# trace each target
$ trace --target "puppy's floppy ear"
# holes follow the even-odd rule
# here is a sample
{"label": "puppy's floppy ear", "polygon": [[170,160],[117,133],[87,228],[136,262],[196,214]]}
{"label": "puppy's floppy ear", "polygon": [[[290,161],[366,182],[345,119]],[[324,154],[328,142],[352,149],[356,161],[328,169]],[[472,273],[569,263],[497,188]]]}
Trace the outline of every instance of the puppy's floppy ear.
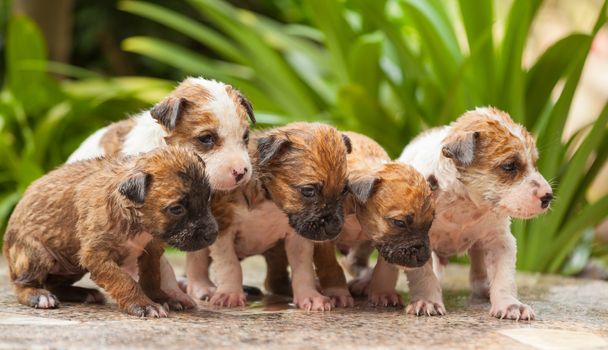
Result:
{"label": "puppy's floppy ear", "polygon": [[257,124],[256,123],[256,119],[254,113],[253,107],[251,103],[242,93],[237,90],[235,90],[237,97],[238,98],[241,105],[245,110],[253,125]]}
{"label": "puppy's floppy ear", "polygon": [[349,185],[350,190],[357,202],[364,204],[368,201],[370,197],[381,181],[382,179],[370,176],[366,176],[359,179],[353,180]]}
{"label": "puppy's floppy ear", "polygon": [[159,103],[153,107],[150,111],[151,116],[155,119],[168,131],[172,131],[176,127],[177,122],[186,106],[190,103],[186,98],[167,98]]}
{"label": "puppy's floppy ear", "polygon": [[341,134],[343,141],[346,147],[347,153],[348,154],[350,154],[352,151],[352,146],[351,139],[345,134]]}
{"label": "puppy's floppy ear", "polygon": [[137,204],[143,204],[147,194],[149,185],[151,181],[151,176],[144,172],[138,172],[135,174],[127,177],[119,186],[118,191],[124,196],[131,201]]}
{"label": "puppy's floppy ear", "polygon": [[289,148],[292,143],[288,138],[284,137],[280,137],[276,135],[270,135],[265,137],[259,138],[257,141],[257,147],[259,159],[259,164],[263,165],[269,162],[274,158],[275,158],[287,149]]}
{"label": "puppy's floppy ear", "polygon": [[439,188],[438,180],[437,179],[434,174],[432,174],[427,177],[427,181],[432,192],[436,192]]}
{"label": "puppy's floppy ear", "polygon": [[480,136],[480,132],[459,132],[447,137],[444,141],[442,151],[443,156],[450,158],[458,165],[467,166],[473,162],[475,153],[476,143]]}

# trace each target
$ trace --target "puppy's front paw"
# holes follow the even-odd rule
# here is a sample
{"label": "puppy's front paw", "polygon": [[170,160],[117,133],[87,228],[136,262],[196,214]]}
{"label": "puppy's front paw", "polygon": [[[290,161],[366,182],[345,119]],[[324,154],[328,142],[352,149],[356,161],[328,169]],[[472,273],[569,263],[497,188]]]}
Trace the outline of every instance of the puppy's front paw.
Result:
{"label": "puppy's front paw", "polygon": [[168,317],[168,313],[166,309],[162,305],[155,303],[134,303],[126,306],[125,310],[128,314],[140,317],[144,317],[161,318]]}
{"label": "puppy's front paw", "polygon": [[54,295],[48,292],[44,293],[34,294],[30,297],[30,306],[40,309],[51,309],[59,307],[59,302],[58,298]]}
{"label": "puppy's front paw", "polygon": [[490,311],[490,315],[494,317],[502,319],[519,320],[526,320],[530,321],[535,319],[535,314],[533,310],[529,305],[521,303],[517,300],[514,302],[505,302],[493,304]]}
{"label": "puppy's front paw", "polygon": [[354,307],[354,300],[347,288],[334,287],[336,288],[328,288],[324,290],[324,295],[330,298],[332,303],[336,307]]}
{"label": "puppy's front paw", "polygon": [[400,307],[404,306],[403,300],[399,294],[395,291],[391,291],[387,292],[371,292],[368,299],[369,304],[373,306],[381,306],[386,307],[391,306],[396,307]]}
{"label": "puppy's front paw", "polygon": [[216,287],[211,283],[200,283],[189,281],[186,286],[187,294],[196,300],[210,300],[216,291]]}
{"label": "puppy's front paw", "polygon": [[442,302],[435,302],[428,300],[418,300],[416,301],[412,301],[406,308],[406,313],[409,314],[419,316],[430,316],[445,315],[446,311],[444,306]]}
{"label": "puppy's front paw", "polygon": [[368,294],[371,280],[371,275],[369,276],[363,276],[352,280],[348,283],[348,287],[351,294],[355,296],[364,296]]}
{"label": "puppy's front paw", "polygon": [[211,304],[216,306],[232,308],[230,307],[241,307],[246,305],[246,295],[242,292],[224,292],[218,291],[213,294],[210,300]]}
{"label": "puppy's front paw", "polygon": [[176,311],[180,311],[185,310],[192,309],[196,307],[196,302],[186,294],[179,290],[170,290],[165,292],[169,298],[166,301],[170,309]]}
{"label": "puppy's front paw", "polygon": [[294,297],[294,303],[301,309],[307,311],[330,311],[332,307],[332,303],[330,298],[317,293],[317,295],[305,296],[300,297],[298,296]]}

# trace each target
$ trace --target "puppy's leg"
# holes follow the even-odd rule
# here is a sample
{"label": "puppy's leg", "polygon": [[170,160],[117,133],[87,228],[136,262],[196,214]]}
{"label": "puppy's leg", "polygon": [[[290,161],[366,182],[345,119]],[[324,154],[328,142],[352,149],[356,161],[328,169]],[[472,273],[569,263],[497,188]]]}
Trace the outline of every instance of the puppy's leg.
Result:
{"label": "puppy's leg", "polygon": [[372,253],[374,249],[371,241],[362,241],[355,244],[348,250],[348,254],[344,257],[342,261],[343,265],[347,271],[351,276],[355,278],[359,278],[366,274],[370,274],[372,269],[369,266],[369,258]]}
{"label": "puppy's leg", "polygon": [[429,315],[427,316],[443,315],[446,313],[442,298],[442,292],[440,283],[437,277],[433,271],[432,261],[429,260],[425,265],[419,268],[406,270],[405,272],[408,278],[408,283],[410,295],[410,302],[406,309],[406,313],[420,316]]}
{"label": "puppy's leg", "polygon": [[469,249],[468,253],[470,258],[470,271],[469,278],[473,297],[478,298],[489,299],[489,283],[484,258],[484,252],[480,243],[476,243]]}
{"label": "puppy's leg", "polygon": [[14,242],[12,246],[4,248],[9,265],[9,274],[14,286],[17,299],[21,304],[36,308],[40,308],[44,309],[55,308],[59,306],[59,299],[49,291],[43,288],[43,283],[47,278],[49,273],[55,264],[54,260],[49,254],[41,243],[35,240],[29,239],[24,242]]}
{"label": "puppy's leg", "polygon": [[[91,274],[91,279],[96,283],[107,291],[117,302],[120,308],[129,314],[141,317],[167,317],[168,313],[163,306],[153,302],[150,298],[146,296],[139,284],[113,260],[110,253],[105,251],[100,247],[84,247],[82,248],[81,263]],[[100,240],[102,243],[106,240]]]}
{"label": "puppy's leg", "polygon": [[209,276],[210,250],[207,248],[196,251],[187,253],[186,258],[187,291],[188,295],[189,295],[196,300],[206,300],[212,297],[212,296],[216,290],[216,286],[211,281]]}
{"label": "puppy's leg", "polygon": [[343,271],[337,260],[335,246],[333,242],[314,243],[314,262],[317,274],[323,294],[331,298],[333,304],[338,307],[350,307],[354,306],[354,300],[349,291]]}
{"label": "puppy's leg", "polygon": [[196,302],[185,293],[182,290],[179,285],[174,271],[168,260],[164,254],[160,257],[160,277],[161,275],[160,286],[161,290],[168,296],[173,299],[179,301],[184,309],[192,309],[196,307]]}
{"label": "puppy's leg", "polygon": [[[192,304],[184,304],[179,300],[170,296],[163,291],[161,287],[161,279],[168,276],[161,276],[161,258],[164,252],[164,244],[156,239],[148,243],[143,253],[138,259],[139,275],[139,282],[141,287],[145,294],[155,302],[163,305],[170,310],[181,311],[192,306]],[[178,290],[177,283],[178,282],[174,282]]]}
{"label": "puppy's leg", "polygon": [[213,265],[215,270],[217,282],[217,289],[211,298],[210,303],[217,306],[232,307],[245,306],[246,302],[246,296],[242,287],[243,276],[240,262],[236,254],[234,244],[234,233],[230,232],[220,233],[216,242],[209,247],[210,254],[214,262]]}
{"label": "puppy's leg", "polygon": [[505,318],[515,320],[523,319],[528,320],[532,320],[536,317],[533,309],[528,305],[521,303],[517,298],[517,291],[515,279],[516,245],[515,238],[507,231],[494,235],[490,235],[490,238],[482,243],[485,254],[485,259],[490,286],[491,315],[498,318]]}
{"label": "puppy's leg", "polygon": [[284,241],[279,241],[275,246],[263,253],[267,266],[267,273],[264,284],[265,289],[273,294],[289,296],[293,295],[291,287],[291,283],[288,268],[288,262],[285,250],[285,245]]}
{"label": "puppy's leg", "polygon": [[292,286],[294,294],[294,303],[301,309],[308,311],[330,311],[332,306],[330,298],[324,296],[318,292],[315,286],[315,279],[313,265],[314,243],[303,238],[294,233],[286,235],[285,243],[285,247],[287,255],[292,271]]}
{"label": "puppy's leg", "polygon": [[81,279],[83,275],[78,275],[49,275],[44,284],[45,288],[57,296],[60,300],[68,302],[88,303],[93,304],[105,304],[105,296],[97,289],[73,286],[71,285]]}
{"label": "puppy's leg", "polygon": [[369,303],[375,306],[403,306],[404,304],[400,295],[396,290],[396,286],[399,271],[397,267],[386,262],[383,257],[379,255],[377,263],[374,269],[369,287],[368,296]]}

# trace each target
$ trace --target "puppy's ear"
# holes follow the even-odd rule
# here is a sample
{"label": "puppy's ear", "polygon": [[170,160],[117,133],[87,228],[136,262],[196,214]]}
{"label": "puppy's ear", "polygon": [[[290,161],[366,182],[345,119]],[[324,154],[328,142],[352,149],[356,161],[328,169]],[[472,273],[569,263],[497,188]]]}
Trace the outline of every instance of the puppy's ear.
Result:
{"label": "puppy's ear", "polygon": [[381,181],[382,179],[370,176],[366,176],[356,180],[353,180],[349,185],[350,190],[357,202],[363,204],[367,203],[367,202]]}
{"label": "puppy's ear", "polygon": [[143,204],[148,191],[148,188],[151,180],[150,175],[144,172],[139,172],[135,174],[130,176],[119,185],[118,191],[129,200],[137,204]]}
{"label": "puppy's ear", "polygon": [[277,157],[291,146],[292,142],[288,138],[284,137],[280,137],[276,135],[271,135],[264,137],[257,139],[257,148],[259,159],[259,164],[264,165]]}
{"label": "puppy's ear", "polygon": [[183,112],[185,108],[189,103],[188,99],[182,98],[167,98],[159,103],[153,107],[150,111],[151,116],[155,119],[168,131],[172,131],[175,127],[179,118]]}
{"label": "puppy's ear", "polygon": [[256,123],[256,119],[254,113],[253,107],[250,101],[241,93],[237,90],[235,90],[238,98],[241,105],[245,110],[253,125],[257,124]]}
{"label": "puppy's ear", "polygon": [[351,139],[345,134],[341,134],[343,141],[346,147],[347,153],[348,154],[350,154],[352,151],[352,146]]}
{"label": "puppy's ear", "polygon": [[459,132],[447,137],[444,141],[442,151],[443,156],[450,158],[457,164],[455,165],[467,166],[471,164],[474,160],[476,144],[480,136],[480,132]]}
{"label": "puppy's ear", "polygon": [[436,192],[439,188],[438,180],[437,179],[434,174],[432,174],[427,177],[427,181],[432,192]]}

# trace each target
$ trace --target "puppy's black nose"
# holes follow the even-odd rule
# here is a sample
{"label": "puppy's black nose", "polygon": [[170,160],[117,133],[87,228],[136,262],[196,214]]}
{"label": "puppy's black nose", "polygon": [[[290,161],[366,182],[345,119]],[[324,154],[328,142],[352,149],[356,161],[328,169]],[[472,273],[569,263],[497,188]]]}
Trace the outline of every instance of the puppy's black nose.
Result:
{"label": "puppy's black nose", "polygon": [[237,183],[241,181],[247,172],[249,170],[246,168],[244,168],[242,172],[238,172],[237,170],[233,169],[232,172],[233,177],[234,175],[235,180]]}
{"label": "puppy's black nose", "polygon": [[551,193],[547,193],[542,197],[540,198],[541,204],[541,208],[546,209],[549,205],[553,198],[553,194]]}

